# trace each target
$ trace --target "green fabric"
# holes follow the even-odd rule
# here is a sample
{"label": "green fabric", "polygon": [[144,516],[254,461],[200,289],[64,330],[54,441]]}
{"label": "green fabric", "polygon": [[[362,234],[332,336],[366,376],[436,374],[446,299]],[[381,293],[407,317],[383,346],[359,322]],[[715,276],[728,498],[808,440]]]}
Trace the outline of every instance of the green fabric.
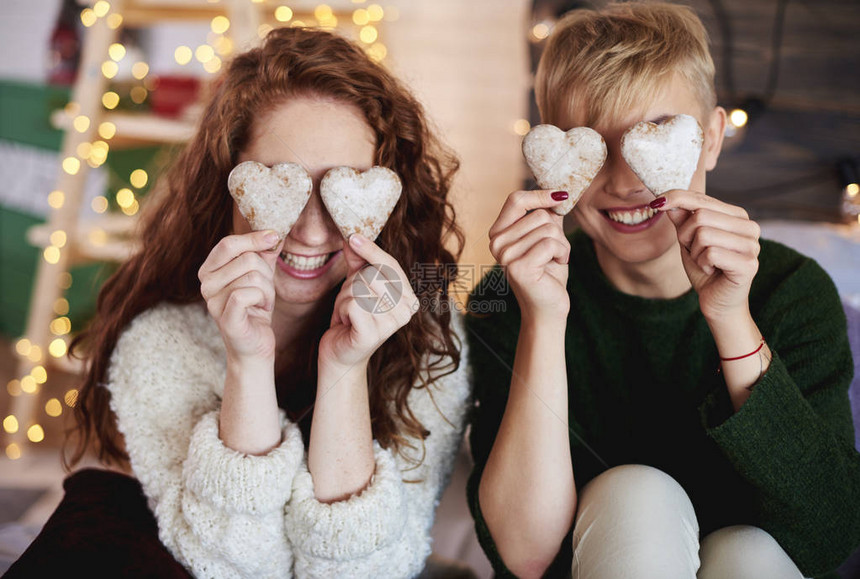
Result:
{"label": "green fabric", "polygon": [[63,132],[51,126],[50,115],[53,111],[64,107],[70,98],[70,88],[61,86],[43,85],[2,79],[0,83],[0,139],[50,150],[59,151],[61,147]]}
{"label": "green fabric", "polygon": [[[843,309],[832,281],[815,262],[780,244],[762,240],[759,270],[750,293],[750,310],[774,354],[770,368],[756,385],[750,398],[738,412],[733,414],[724,381],[718,371],[719,356],[693,290],[675,299],[659,300],[627,295],[615,289],[599,269],[591,240],[580,231],[570,236],[572,247],[568,289],[572,299],[567,328],[566,347],[573,468],[578,490],[609,467],[633,463],[655,466],[675,478],[688,493],[698,516],[702,537],[716,529],[735,524],[753,524],[771,533],[807,576],[821,576],[834,570],[860,543],[860,457],[853,447],[853,429],[847,392],[853,369]],[[469,311],[507,311],[469,316],[466,323],[475,382],[476,407],[470,439],[475,465],[467,493],[480,541],[499,576],[511,576],[500,558],[479,509],[477,488],[506,405],[520,320],[516,299],[494,272],[474,289]],[[555,576],[569,572],[571,556],[569,533],[549,574]],[[496,310],[487,305],[479,302],[497,302]]]}

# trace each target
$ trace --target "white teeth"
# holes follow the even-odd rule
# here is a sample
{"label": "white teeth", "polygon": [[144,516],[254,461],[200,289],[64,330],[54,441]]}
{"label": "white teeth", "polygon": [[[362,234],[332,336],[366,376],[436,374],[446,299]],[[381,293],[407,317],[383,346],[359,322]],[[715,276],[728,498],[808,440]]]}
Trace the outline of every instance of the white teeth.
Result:
{"label": "white teeth", "polygon": [[310,257],[292,254],[288,252],[285,252],[280,255],[286,264],[298,270],[303,270],[308,271],[317,269],[323,266],[326,262],[330,254],[326,254]]}
{"label": "white teeth", "polygon": [[629,225],[637,225],[653,217],[656,211],[650,208],[644,208],[633,211],[608,211],[607,214],[612,220]]}

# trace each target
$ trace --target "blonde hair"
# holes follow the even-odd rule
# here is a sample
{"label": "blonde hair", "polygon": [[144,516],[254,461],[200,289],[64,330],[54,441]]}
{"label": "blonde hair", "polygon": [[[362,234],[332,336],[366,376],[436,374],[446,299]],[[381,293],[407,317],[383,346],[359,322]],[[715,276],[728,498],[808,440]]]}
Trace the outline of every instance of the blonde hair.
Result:
{"label": "blonde hair", "polygon": [[714,84],[714,64],[709,51],[707,32],[698,17],[689,7],[663,3],[612,3],[599,10],[578,9],[568,13],[557,23],[540,61],[535,82],[536,98],[543,122],[558,125],[568,122],[577,114],[585,116],[585,124],[592,126],[610,121],[653,102],[661,90],[677,75],[687,82],[702,107],[704,117],[717,105]]}

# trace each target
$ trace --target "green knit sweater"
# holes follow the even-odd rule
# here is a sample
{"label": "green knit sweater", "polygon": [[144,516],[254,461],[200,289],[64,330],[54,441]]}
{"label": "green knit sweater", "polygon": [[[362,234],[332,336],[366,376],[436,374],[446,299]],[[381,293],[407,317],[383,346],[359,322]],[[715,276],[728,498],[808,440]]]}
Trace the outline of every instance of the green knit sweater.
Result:
{"label": "green knit sweater", "polygon": [[[733,412],[724,381],[718,372],[719,356],[693,290],[673,300],[647,299],[622,293],[609,283],[598,264],[591,240],[581,231],[570,236],[572,248],[568,290],[572,298],[566,337],[572,462],[578,490],[608,467],[632,463],[651,465],[669,474],[683,486],[695,507],[702,537],[719,528],[736,524],[751,524],[770,532],[807,576],[822,576],[833,571],[860,542],[860,457],[853,447],[853,431],[847,390],[854,372],[844,314],[833,282],[815,262],[780,244],[762,240],[759,271],[750,290],[750,305],[753,316],[774,355],[769,369],[756,385],[750,397],[737,413]],[[499,576],[509,576],[481,515],[477,488],[507,402],[520,322],[519,305],[497,269],[478,284],[471,297],[467,327],[475,385],[476,408],[470,438],[475,465],[467,489],[480,542]],[[569,572],[572,557],[569,532],[548,575],[562,576]]]}

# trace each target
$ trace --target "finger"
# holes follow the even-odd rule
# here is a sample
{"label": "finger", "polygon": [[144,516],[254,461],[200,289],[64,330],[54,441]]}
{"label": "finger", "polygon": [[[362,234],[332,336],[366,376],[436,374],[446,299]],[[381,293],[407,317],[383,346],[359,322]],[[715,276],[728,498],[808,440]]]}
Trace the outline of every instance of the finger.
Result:
{"label": "finger", "polygon": [[561,204],[569,198],[568,192],[548,190],[534,190],[530,191],[517,191],[508,196],[496,221],[490,229],[489,234],[491,238],[498,232],[505,229],[532,211],[538,209],[551,209]]}
{"label": "finger", "polygon": [[401,278],[405,278],[405,275],[396,259],[382,249],[372,241],[360,234],[357,233],[350,236],[348,240],[348,244],[355,252],[360,257],[364,260],[365,264],[382,265],[386,265],[394,269]]}
{"label": "finger", "polygon": [[518,259],[528,252],[531,248],[545,239],[551,239],[558,242],[567,248],[565,259],[560,263],[567,263],[568,261],[570,247],[569,243],[563,235],[559,236],[551,223],[537,228],[528,233],[524,236],[514,241],[499,251],[497,260],[502,265],[507,265]]}
{"label": "finger", "polygon": [[259,307],[264,302],[265,298],[264,292],[259,287],[244,287],[236,290],[231,293],[225,304],[221,319],[222,325],[235,328],[240,326],[246,319],[248,315],[248,309],[254,307]]}
{"label": "finger", "polygon": [[[696,211],[702,209],[707,209],[745,219],[748,219],[748,214],[743,208],[726,203],[702,193],[693,192],[679,189],[670,191],[664,194],[653,203],[658,206],[652,208],[662,212],[666,212],[674,209],[684,209],[688,211]],[[666,199],[661,205],[657,205],[660,199]]]}
{"label": "finger", "polygon": [[745,255],[720,247],[709,247],[695,260],[696,264],[706,273],[710,275],[717,269],[722,271],[726,278],[739,285],[749,283],[755,275],[758,269],[758,261],[756,257]]}
{"label": "finger", "polygon": [[520,267],[527,267],[536,269],[545,267],[551,263],[566,263],[569,256],[570,247],[553,238],[545,238],[530,247],[518,260],[513,261],[510,265]]}
{"label": "finger", "polygon": [[223,313],[224,309],[232,294],[239,290],[252,288],[257,289],[263,294],[263,299],[258,306],[267,311],[272,311],[274,307],[275,297],[274,285],[268,277],[255,270],[246,273],[227,285],[220,291],[211,296],[207,301],[207,306],[210,312],[216,317],[220,317]]}
{"label": "finger", "polygon": [[725,249],[744,255],[757,257],[760,250],[758,240],[736,234],[720,229],[708,227],[697,227],[690,244],[690,254],[693,259],[697,259],[701,253],[711,247],[719,247]]}
{"label": "finger", "polygon": [[678,228],[679,241],[686,247],[690,247],[698,230],[704,227],[722,230],[732,234],[752,240],[758,240],[760,232],[758,224],[751,220],[705,209],[694,211]]}
{"label": "finger", "polygon": [[498,256],[502,249],[528,234],[531,231],[546,226],[551,226],[554,231],[553,234],[560,239],[565,238],[563,227],[563,217],[547,210],[536,210],[515,222],[507,228],[496,232],[490,239],[490,250],[492,255],[498,260]]}
{"label": "finger", "polygon": [[281,245],[277,233],[271,230],[264,230],[246,234],[232,235],[223,238],[213,249],[201,267],[199,274],[218,269],[242,253],[247,252],[260,252],[270,250]]}
{"label": "finger", "polygon": [[343,246],[343,253],[347,266],[348,276],[353,274],[359,270],[368,263],[368,262],[355,251],[347,240],[345,240]]}
{"label": "finger", "polygon": [[200,276],[201,286],[201,293],[205,300],[217,293],[237,279],[251,271],[257,271],[271,280],[273,272],[264,258],[265,253],[246,252],[238,256],[217,270],[205,272]]}

